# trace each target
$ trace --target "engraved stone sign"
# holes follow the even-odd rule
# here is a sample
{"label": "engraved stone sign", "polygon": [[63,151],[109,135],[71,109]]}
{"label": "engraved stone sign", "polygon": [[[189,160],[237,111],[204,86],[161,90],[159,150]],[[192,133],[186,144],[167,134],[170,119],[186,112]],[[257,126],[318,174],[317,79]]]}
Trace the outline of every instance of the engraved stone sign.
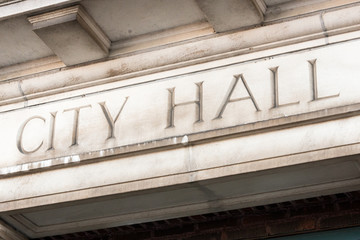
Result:
{"label": "engraved stone sign", "polygon": [[1,113],[0,126],[2,134],[0,141],[0,153],[3,159],[0,163],[1,174],[75,162],[144,150],[175,146],[193,141],[202,141],[235,133],[265,129],[269,127],[298,121],[305,114],[314,113],[312,118],[316,120],[318,111],[359,103],[360,99],[357,89],[360,89],[360,69],[356,61],[360,51],[359,41],[355,41],[312,50],[246,62],[242,62],[225,65],[208,64],[199,72],[181,72],[161,78],[141,77],[150,79],[139,83],[136,78],[125,80],[127,84],[107,90],[98,91],[79,98],[69,98],[36,106]]}

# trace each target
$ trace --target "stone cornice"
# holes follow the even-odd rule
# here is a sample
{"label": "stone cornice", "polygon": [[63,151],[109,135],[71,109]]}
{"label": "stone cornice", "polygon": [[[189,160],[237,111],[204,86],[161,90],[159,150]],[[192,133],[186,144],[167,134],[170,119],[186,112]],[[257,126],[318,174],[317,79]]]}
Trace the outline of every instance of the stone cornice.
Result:
{"label": "stone cornice", "polygon": [[[95,91],[87,88],[130,78],[192,65],[238,56],[237,62],[247,61],[276,55],[308,48],[321,46],[349,40],[359,37],[360,17],[357,13],[360,8],[360,4],[346,8],[330,10],[301,18],[272,24],[244,31],[208,36],[174,44],[118,55],[113,51],[107,61],[97,62],[70,67],[61,68],[57,70],[19,78],[4,80],[0,83],[0,112],[43,103],[42,97],[50,97],[54,100],[63,98],[62,93],[82,89],[81,95]],[[227,64],[232,60],[228,60],[223,62]]]}

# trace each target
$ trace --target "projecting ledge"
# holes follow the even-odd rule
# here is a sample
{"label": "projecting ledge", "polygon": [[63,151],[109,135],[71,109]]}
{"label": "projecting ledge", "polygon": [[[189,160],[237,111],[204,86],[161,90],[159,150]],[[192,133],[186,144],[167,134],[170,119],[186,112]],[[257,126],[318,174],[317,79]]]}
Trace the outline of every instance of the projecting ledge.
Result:
{"label": "projecting ledge", "polygon": [[67,65],[72,65],[103,58],[107,56],[108,54],[111,42],[106,35],[95,22],[80,5],[70,7],[42,14],[34,16],[28,18],[28,20],[33,26],[33,30],[50,49]]}

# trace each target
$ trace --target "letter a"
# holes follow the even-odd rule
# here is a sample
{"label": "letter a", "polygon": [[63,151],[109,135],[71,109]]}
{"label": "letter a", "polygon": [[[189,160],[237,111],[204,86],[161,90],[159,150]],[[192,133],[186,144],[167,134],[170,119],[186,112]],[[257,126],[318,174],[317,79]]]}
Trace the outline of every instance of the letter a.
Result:
{"label": "letter a", "polygon": [[[239,75],[234,75],[234,78],[230,86],[222,104],[215,118],[216,119],[222,118],[222,116],[225,110],[228,103],[231,103],[244,100],[251,99],[252,103],[253,103],[256,110],[256,111],[260,111],[260,110],[252,93],[242,73]],[[236,86],[240,78],[249,96],[247,97],[238,98],[234,99],[231,99],[231,97]]]}

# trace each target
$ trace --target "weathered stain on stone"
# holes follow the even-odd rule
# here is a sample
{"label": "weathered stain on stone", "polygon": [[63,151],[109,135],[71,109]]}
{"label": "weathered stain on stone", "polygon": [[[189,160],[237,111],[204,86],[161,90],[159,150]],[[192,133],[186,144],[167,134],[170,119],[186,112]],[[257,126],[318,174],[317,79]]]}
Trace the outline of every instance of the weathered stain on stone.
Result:
{"label": "weathered stain on stone", "polygon": [[113,68],[107,71],[107,76],[110,77],[121,75],[127,73],[133,72],[135,70],[133,69],[128,67],[128,65],[123,63],[120,68]]}
{"label": "weathered stain on stone", "polygon": [[185,54],[176,60],[175,62],[177,62],[189,60],[193,58],[198,58],[206,56],[207,50],[191,50],[193,51],[189,50],[191,51],[186,51],[189,53]]}
{"label": "weathered stain on stone", "polygon": [[84,80],[80,77],[79,76],[73,77],[72,77],[68,80],[70,81],[64,82],[63,87],[75,85],[80,83]]}
{"label": "weathered stain on stone", "polygon": [[107,71],[107,76],[110,77],[116,76],[121,74],[121,71],[118,69],[111,69]]}

